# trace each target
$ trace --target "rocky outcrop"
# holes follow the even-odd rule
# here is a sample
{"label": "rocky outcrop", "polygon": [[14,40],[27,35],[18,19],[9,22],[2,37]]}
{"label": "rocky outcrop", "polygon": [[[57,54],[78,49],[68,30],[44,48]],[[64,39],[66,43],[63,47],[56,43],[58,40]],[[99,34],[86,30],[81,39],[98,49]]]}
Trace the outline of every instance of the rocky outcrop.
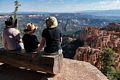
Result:
{"label": "rocky outcrop", "polygon": [[98,49],[96,49],[88,47],[79,47],[76,51],[74,58],[76,60],[89,62],[95,66],[99,68],[100,66],[99,58],[100,52],[100,50]]}
{"label": "rocky outcrop", "polygon": [[12,67],[8,65],[4,65],[0,66],[1,71],[0,74],[0,80],[108,80],[107,77],[102,74],[97,68],[93,66],[89,63],[81,61],[67,59],[63,59],[63,66],[61,72],[59,74],[52,76],[54,75],[46,74],[38,73],[30,71],[22,70]]}
{"label": "rocky outcrop", "polygon": [[[102,30],[99,28],[97,28],[89,27],[85,29],[85,33],[83,34],[82,32],[80,35],[80,40],[83,40],[84,38],[85,47],[87,45],[91,47],[92,48],[96,48],[100,49],[107,48],[108,47],[113,49],[116,53],[120,53],[120,32],[110,31]],[[85,36],[82,36],[83,35]]]}
{"label": "rocky outcrop", "polygon": [[[116,59],[115,62],[116,67],[119,68],[120,68],[120,32],[111,31],[101,30],[100,28],[88,27],[86,29],[85,27],[84,33],[81,33],[80,36],[80,40],[83,40],[84,44],[84,46],[90,46],[88,47],[78,47],[80,48],[76,49],[76,52],[74,58],[74,59],[82,61],[86,61],[91,63],[97,67],[99,67],[100,63],[99,65],[99,60],[98,58],[100,53],[100,49],[101,50],[104,48],[112,48],[114,50]],[[113,25],[112,23],[111,25]],[[83,35],[85,36],[82,36]]]}
{"label": "rocky outcrop", "polygon": [[[76,51],[74,58],[76,60],[89,62],[98,68],[100,68],[100,58],[99,60],[100,52],[102,52],[98,49],[87,47],[79,47]],[[120,54],[116,53],[115,54],[115,67],[120,69]]]}
{"label": "rocky outcrop", "polygon": [[89,63],[75,60],[65,59],[64,60],[63,70],[61,72],[61,76],[64,76],[62,80],[108,80],[97,68],[93,66]]}

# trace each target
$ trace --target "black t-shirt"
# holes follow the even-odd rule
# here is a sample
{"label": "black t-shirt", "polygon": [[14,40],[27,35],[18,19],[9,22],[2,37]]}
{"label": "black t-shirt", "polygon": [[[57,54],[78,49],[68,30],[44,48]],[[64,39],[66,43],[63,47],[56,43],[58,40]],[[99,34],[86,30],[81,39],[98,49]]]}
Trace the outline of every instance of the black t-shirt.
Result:
{"label": "black t-shirt", "polygon": [[22,39],[23,39],[24,47],[27,53],[28,52],[35,52],[38,47],[39,42],[36,36],[34,35],[25,34]]}
{"label": "black t-shirt", "polygon": [[46,46],[44,50],[44,51],[48,53],[52,53],[58,51],[61,47],[61,40],[60,42],[61,36],[62,38],[61,31],[57,28],[47,28],[45,29],[44,29],[42,33],[42,37],[44,37],[46,41]]}

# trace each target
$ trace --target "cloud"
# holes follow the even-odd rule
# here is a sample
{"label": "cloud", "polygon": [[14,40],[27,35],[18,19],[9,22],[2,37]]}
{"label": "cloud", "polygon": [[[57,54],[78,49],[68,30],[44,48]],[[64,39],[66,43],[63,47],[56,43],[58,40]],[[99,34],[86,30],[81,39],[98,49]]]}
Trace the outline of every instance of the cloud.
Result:
{"label": "cloud", "polygon": [[56,4],[60,3],[60,4],[65,2],[63,1],[65,0],[46,0],[48,4],[53,4],[51,3]]}
{"label": "cloud", "polygon": [[[71,4],[67,4],[61,5],[57,7],[54,6],[52,11],[57,12],[73,12],[87,10],[105,10],[116,9],[120,9],[120,5],[119,7],[120,3],[120,0],[102,0],[102,1],[87,3],[81,3],[79,2],[75,4],[69,5]],[[77,0],[72,0],[75,1],[79,1]],[[62,1],[64,0],[60,0]],[[56,8],[58,9],[55,9]]]}
{"label": "cloud", "polygon": [[[21,1],[22,6],[20,8],[21,11],[41,11],[45,12],[43,11],[48,12],[73,12],[87,10],[105,10],[116,9],[120,9],[120,0],[98,0],[97,2],[97,0],[93,2],[92,0],[88,2],[87,0],[86,1],[80,0],[36,0],[36,2],[34,2],[31,0],[31,2],[26,1],[28,0],[24,1],[26,0],[21,0],[22,2]],[[9,6],[5,7],[5,4],[1,4],[0,2],[1,5],[0,6],[2,10],[0,11],[6,11],[4,10],[8,11],[13,10],[13,8],[9,9],[7,7]]]}
{"label": "cloud", "polygon": [[[120,0],[105,0],[101,1],[88,3],[81,3],[79,2],[75,4],[69,5],[71,4],[67,4],[65,3],[64,5],[60,5],[54,6],[50,9],[47,11],[51,10],[49,11],[58,12],[73,12],[87,10],[105,10],[116,9],[120,9],[120,5],[119,7],[120,3]],[[62,2],[64,0],[58,0]],[[52,2],[53,0],[50,1]],[[73,0],[76,1],[78,0]]]}
{"label": "cloud", "polygon": [[64,5],[64,9],[68,10],[72,12],[73,10],[73,12],[76,11],[91,10],[105,10],[116,9],[120,9],[120,5],[119,7],[120,3],[120,0],[102,0],[102,1],[87,3],[76,3],[75,5],[73,4],[72,6],[68,5]]}
{"label": "cloud", "polygon": [[[54,12],[73,12],[87,10],[105,10],[116,9],[120,9],[120,5],[119,7],[120,3],[120,0],[101,0],[96,2],[92,2],[92,1],[89,3],[83,3],[79,0],[73,0],[69,1],[73,3],[71,4],[69,4],[69,2],[64,0],[38,0],[42,2],[41,5],[41,7],[38,5],[39,6],[35,5],[39,8],[32,10],[35,11],[33,10],[37,11],[41,11]],[[44,7],[43,5],[44,3]]]}
{"label": "cloud", "polygon": [[82,3],[80,7],[82,7],[84,9],[91,9],[96,10],[96,9],[100,10],[104,10],[115,9],[120,9],[120,5],[119,7],[120,3],[120,0],[107,0],[105,1],[106,0],[102,1],[96,2],[90,4],[86,4],[85,7]]}

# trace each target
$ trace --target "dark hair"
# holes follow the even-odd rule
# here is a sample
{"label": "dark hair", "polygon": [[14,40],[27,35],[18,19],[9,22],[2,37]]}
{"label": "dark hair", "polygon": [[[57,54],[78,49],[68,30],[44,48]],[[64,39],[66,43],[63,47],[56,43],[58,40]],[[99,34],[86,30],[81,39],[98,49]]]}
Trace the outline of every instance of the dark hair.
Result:
{"label": "dark hair", "polygon": [[5,21],[5,25],[7,26],[11,26],[12,24],[12,22],[10,21]]}
{"label": "dark hair", "polygon": [[9,26],[13,25],[13,17],[11,15],[5,22],[6,27],[7,26]]}

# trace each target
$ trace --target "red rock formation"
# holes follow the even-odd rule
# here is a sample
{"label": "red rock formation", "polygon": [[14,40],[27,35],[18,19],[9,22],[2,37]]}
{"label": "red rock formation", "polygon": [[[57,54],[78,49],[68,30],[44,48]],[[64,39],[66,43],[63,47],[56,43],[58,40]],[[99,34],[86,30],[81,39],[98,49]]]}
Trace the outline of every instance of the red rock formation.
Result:
{"label": "red rock formation", "polygon": [[120,32],[110,31],[100,30],[100,28],[99,28],[87,27],[89,28],[85,28],[85,32],[81,34],[80,35],[80,40],[83,40],[86,44],[84,45],[87,45],[91,47],[91,48],[95,48],[100,49],[107,48],[108,47],[113,49],[116,53],[120,53]]}
{"label": "red rock formation", "polygon": [[[100,61],[99,56],[101,51],[98,49],[96,49],[88,47],[79,47],[76,51],[75,55],[73,59],[81,61],[84,61],[89,62],[98,68],[100,68]],[[115,53],[115,64],[116,68],[120,69],[120,55],[117,53]]]}
{"label": "red rock formation", "polygon": [[89,62],[99,68],[100,66],[100,65],[99,62],[100,64],[99,60],[99,56],[100,50],[98,49],[96,49],[88,47],[79,47],[76,51],[76,53],[74,57],[75,60],[85,61]]}
{"label": "red rock formation", "polygon": [[[81,40],[83,40],[85,44],[84,46],[91,46],[89,47],[79,47],[76,51],[74,58],[74,59],[78,60],[91,62],[92,64],[98,67],[100,67],[99,63],[99,59],[98,58],[100,53],[100,49],[101,50],[104,48],[111,48],[115,51],[116,55],[116,59],[115,64],[116,62],[116,67],[120,68],[120,32],[111,31],[101,30],[100,28],[88,27],[89,28],[85,28],[85,32],[81,34],[80,33],[80,41]],[[81,35],[85,35],[83,36],[81,36]],[[84,37],[84,39],[81,38]]]}

